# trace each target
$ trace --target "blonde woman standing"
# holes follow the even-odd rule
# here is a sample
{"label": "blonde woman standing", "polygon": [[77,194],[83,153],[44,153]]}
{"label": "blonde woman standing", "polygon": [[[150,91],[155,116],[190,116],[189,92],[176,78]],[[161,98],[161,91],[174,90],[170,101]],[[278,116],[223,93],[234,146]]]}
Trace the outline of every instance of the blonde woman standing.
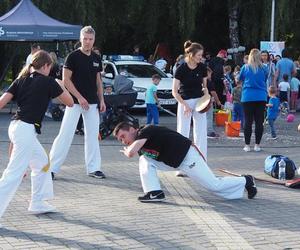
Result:
{"label": "blonde woman standing", "polygon": [[201,62],[203,54],[203,47],[200,43],[185,42],[185,62],[176,69],[175,76],[173,82],[172,94],[178,102],[177,119],[177,132],[188,138],[190,133],[191,119],[193,119],[193,130],[194,142],[202,153],[205,159],[207,158],[207,128],[206,113],[200,113],[195,110],[196,104],[200,97],[204,96],[203,90],[207,85],[207,66]]}
{"label": "blonde woman standing", "polygon": [[255,142],[254,151],[261,151],[260,143],[263,133],[264,112],[267,99],[267,82],[268,72],[267,68],[263,64],[261,60],[261,52],[257,49],[252,49],[249,54],[248,63],[244,65],[241,69],[239,79],[242,83],[242,96],[241,101],[243,105],[245,118],[244,134],[245,142],[245,147],[242,149],[246,152],[251,151],[250,146],[250,142],[252,131],[252,126],[253,120],[255,123]]}

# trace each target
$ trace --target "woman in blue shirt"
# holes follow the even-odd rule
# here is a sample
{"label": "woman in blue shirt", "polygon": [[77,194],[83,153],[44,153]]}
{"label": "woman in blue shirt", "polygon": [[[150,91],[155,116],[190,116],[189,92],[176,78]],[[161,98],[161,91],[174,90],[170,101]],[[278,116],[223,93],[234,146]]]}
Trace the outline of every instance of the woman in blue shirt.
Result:
{"label": "woman in blue shirt", "polygon": [[247,152],[251,151],[250,150],[250,142],[252,131],[252,124],[254,119],[255,125],[255,142],[254,151],[261,151],[260,144],[261,139],[263,134],[263,127],[265,106],[267,99],[267,86],[266,82],[267,76],[267,69],[263,64],[261,60],[261,52],[257,49],[252,49],[249,55],[248,64],[246,64],[241,68],[240,77],[239,79],[242,83],[242,96],[241,101],[243,105],[245,117],[244,136],[246,146],[242,149]]}

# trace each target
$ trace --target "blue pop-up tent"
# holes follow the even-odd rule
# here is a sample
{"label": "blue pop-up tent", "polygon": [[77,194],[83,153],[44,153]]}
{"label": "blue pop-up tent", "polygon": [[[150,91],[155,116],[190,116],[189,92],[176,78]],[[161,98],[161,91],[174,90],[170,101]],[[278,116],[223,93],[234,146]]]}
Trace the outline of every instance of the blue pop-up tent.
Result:
{"label": "blue pop-up tent", "polygon": [[7,13],[0,17],[0,41],[55,41],[78,40],[79,38],[81,26],[79,25],[72,25],[61,22],[54,19],[48,16],[37,8],[30,0],[21,0],[19,4],[17,5]]}

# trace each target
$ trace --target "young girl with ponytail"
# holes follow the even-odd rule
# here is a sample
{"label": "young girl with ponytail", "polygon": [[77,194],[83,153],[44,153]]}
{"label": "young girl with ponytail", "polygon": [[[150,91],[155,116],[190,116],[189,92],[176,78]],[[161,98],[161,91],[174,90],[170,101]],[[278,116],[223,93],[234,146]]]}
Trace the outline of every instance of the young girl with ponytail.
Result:
{"label": "young girl with ponytail", "polygon": [[41,50],[33,54],[32,63],[23,68],[17,78],[0,98],[0,110],[11,100],[15,100],[18,107],[16,113],[13,117],[8,130],[9,138],[13,145],[9,162],[0,180],[0,219],[12,199],[20,184],[28,166],[31,168],[32,193],[31,200],[28,210],[33,213],[42,213],[51,212],[56,209],[45,201],[53,197],[53,188],[48,157],[44,149],[37,138],[37,134],[41,133],[41,124],[50,99],[58,97],[62,103],[68,106],[73,106],[73,100],[71,96],[61,83],[59,83],[52,78],[48,76],[51,68],[52,62],[51,58],[47,52]]}

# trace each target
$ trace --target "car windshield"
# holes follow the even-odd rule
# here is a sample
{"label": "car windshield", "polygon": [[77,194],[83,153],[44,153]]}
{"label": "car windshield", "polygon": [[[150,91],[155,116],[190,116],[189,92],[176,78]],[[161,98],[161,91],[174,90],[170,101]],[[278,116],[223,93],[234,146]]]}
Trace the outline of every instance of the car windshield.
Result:
{"label": "car windshield", "polygon": [[150,78],[153,76],[151,75],[157,74],[161,76],[163,78],[167,78],[167,75],[163,72],[156,68],[155,66],[151,65],[147,65],[135,64],[137,65],[131,64],[127,64],[129,65],[116,65],[117,69],[119,74],[122,74],[130,78]]}

